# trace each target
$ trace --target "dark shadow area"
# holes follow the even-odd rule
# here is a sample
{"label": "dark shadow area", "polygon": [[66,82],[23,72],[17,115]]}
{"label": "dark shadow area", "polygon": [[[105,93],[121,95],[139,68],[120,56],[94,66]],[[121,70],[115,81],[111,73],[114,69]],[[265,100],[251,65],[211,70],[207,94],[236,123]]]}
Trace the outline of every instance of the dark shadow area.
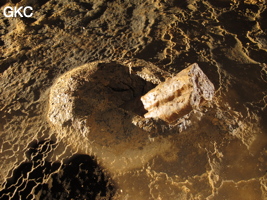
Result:
{"label": "dark shadow area", "polygon": [[23,22],[27,25],[29,25],[35,22],[37,20],[34,18],[28,17],[30,18],[21,18]]}
{"label": "dark shadow area", "polygon": [[159,40],[154,40],[146,46],[143,50],[138,53],[137,53],[136,57],[142,59],[147,60],[154,61],[158,59],[158,54],[159,52],[163,52],[167,45],[167,43],[163,41]]}
{"label": "dark shadow area", "polygon": [[144,108],[143,104],[141,101],[141,97],[156,86],[156,85],[143,79],[134,73],[130,73],[129,68],[121,65],[115,62],[99,64],[99,69],[89,78],[92,79],[88,82],[81,83],[80,87],[77,90],[74,95],[76,97],[75,102],[75,112],[78,116],[82,117],[86,116],[90,116],[94,109],[94,106],[92,102],[99,102],[106,98],[106,102],[109,102],[116,107],[122,108],[126,111],[142,116],[147,112]]}
{"label": "dark shadow area", "polygon": [[178,0],[170,0],[165,3],[169,6],[173,6],[178,7],[184,9],[186,9],[189,3],[191,3],[192,0],[176,1]]}
{"label": "dark shadow area", "polygon": [[48,2],[50,0],[39,0],[38,3],[40,7]]}
{"label": "dark shadow area", "polygon": [[92,3],[82,2],[78,2],[82,7],[88,10],[92,10],[93,8],[93,4]]}
{"label": "dark shadow area", "polygon": [[2,0],[0,3],[0,7],[1,7],[7,3],[7,1],[6,0]]}
{"label": "dark shadow area", "polygon": [[231,1],[217,0],[209,0],[209,3],[214,6],[216,7],[223,8],[230,8],[231,4]]}
{"label": "dark shadow area", "polygon": [[[248,31],[252,30],[253,26],[255,26],[256,22],[249,19],[249,18],[242,15],[234,11],[230,11],[230,12],[223,13],[218,19],[225,28],[227,30],[232,33],[234,33],[240,35],[246,34]],[[229,21],[234,21],[238,23],[229,23]]]}
{"label": "dark shadow area", "polygon": [[52,153],[56,144],[48,139],[40,142],[33,142],[26,153],[26,155],[29,161],[21,164],[20,166],[13,171],[12,177],[7,180],[3,190],[0,193],[0,200],[11,199],[21,199],[25,200],[30,199],[62,199],[110,199],[114,195],[115,189],[110,179],[102,170],[93,157],[86,155],[77,154],[73,156],[63,164],[49,162],[45,160],[48,154]]}
{"label": "dark shadow area", "polygon": [[15,4],[20,2],[22,0],[11,0],[11,2]]}
{"label": "dark shadow area", "polygon": [[266,20],[267,22],[266,18],[267,20],[267,8],[265,11],[261,13],[259,20],[259,25],[260,23],[261,29],[264,31],[262,32],[266,32],[267,26]]}

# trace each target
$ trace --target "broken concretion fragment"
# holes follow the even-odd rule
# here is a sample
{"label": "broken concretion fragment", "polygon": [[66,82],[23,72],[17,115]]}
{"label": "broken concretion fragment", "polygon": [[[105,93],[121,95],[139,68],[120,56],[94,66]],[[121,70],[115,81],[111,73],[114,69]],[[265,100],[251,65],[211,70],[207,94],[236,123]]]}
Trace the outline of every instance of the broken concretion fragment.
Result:
{"label": "broken concretion fragment", "polygon": [[148,112],[145,114],[145,118],[159,118],[169,123],[173,123],[174,121],[187,114],[194,109],[198,109],[203,102],[212,100],[214,93],[214,86],[212,83],[199,67],[196,62],[180,72],[175,76],[171,78],[167,78],[166,81],[161,83],[156,87],[140,98],[145,108]]}

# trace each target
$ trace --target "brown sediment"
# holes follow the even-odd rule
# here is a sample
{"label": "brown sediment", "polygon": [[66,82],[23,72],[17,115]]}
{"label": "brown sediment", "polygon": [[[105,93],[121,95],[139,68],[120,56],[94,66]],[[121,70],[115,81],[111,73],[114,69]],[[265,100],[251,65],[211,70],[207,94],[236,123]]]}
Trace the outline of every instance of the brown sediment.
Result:
{"label": "brown sediment", "polygon": [[[267,199],[266,185],[267,139],[266,133],[267,73],[266,67],[267,49],[267,9],[265,0],[255,0],[237,1],[232,0],[142,1],[109,1],[83,0],[79,1],[49,0],[37,1],[13,0],[0,2],[0,165],[1,199],[98,199],[180,199]],[[199,110],[195,110],[181,117],[173,126],[160,120],[143,118],[145,112],[138,98],[168,78],[176,75],[193,63],[197,63],[215,87],[215,94],[213,100]],[[94,62],[105,61],[111,72],[101,72],[93,85],[86,84],[94,82],[88,79],[88,70],[76,77],[77,83],[68,91],[63,89],[70,80],[70,74]],[[2,14],[6,5],[15,6],[32,6],[35,14],[30,18],[5,18]],[[58,96],[60,100],[65,94],[69,101],[78,98],[71,104],[58,102],[58,115],[69,112],[75,122],[69,120],[47,117],[51,106],[51,95]],[[87,137],[87,131],[84,127],[97,124],[104,128],[102,133],[98,126],[92,127],[98,135],[91,134]],[[117,65],[112,60],[127,69],[116,77]],[[126,84],[118,85],[121,75],[125,78]],[[63,94],[55,85],[61,81]],[[130,76],[136,76],[130,82],[126,79]],[[109,89],[103,90],[107,80]],[[93,110],[93,117],[86,118]],[[91,93],[90,86],[97,92]],[[181,96],[182,90],[174,95]],[[97,88],[98,83],[104,87]],[[122,131],[113,132],[118,128]]]}

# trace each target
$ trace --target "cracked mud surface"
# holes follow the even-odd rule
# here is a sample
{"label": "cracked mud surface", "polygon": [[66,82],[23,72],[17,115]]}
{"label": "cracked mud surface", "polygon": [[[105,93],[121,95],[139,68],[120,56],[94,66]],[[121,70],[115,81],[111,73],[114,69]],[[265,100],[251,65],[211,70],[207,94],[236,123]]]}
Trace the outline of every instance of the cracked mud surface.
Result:
{"label": "cracked mud surface", "polygon": [[[0,26],[0,165],[0,199],[7,199],[150,199],[190,199],[229,200],[242,199],[246,200],[267,199],[267,107],[267,6],[265,0],[250,0],[240,1],[230,0],[144,1],[130,0],[126,1],[62,0],[7,0],[1,1]],[[138,103],[139,97],[169,76],[173,76],[193,63],[197,63],[215,86],[215,97],[210,105],[181,118],[173,128],[162,122],[150,120],[146,123],[142,118],[144,112]],[[58,121],[54,124],[49,120],[50,98],[53,93],[63,94],[54,87],[59,80],[71,72],[96,61],[106,61],[110,71],[98,73],[96,85],[108,83],[109,88],[95,87],[101,91],[90,101],[91,84],[74,90],[69,93],[78,96],[74,111],[78,124],[94,109],[95,116],[85,123],[89,124],[96,120],[101,122],[97,123],[104,131],[97,134],[98,128],[89,136],[90,142],[95,133],[99,140],[92,144],[85,139],[86,131],[78,126],[72,127],[69,120],[62,127]],[[8,5],[26,5],[33,6],[35,12],[32,18],[5,18],[2,14],[3,8]],[[136,66],[143,70],[139,77],[130,71]],[[126,67],[120,75],[114,62]],[[118,86],[121,77],[133,77],[130,82],[125,78],[124,84]],[[150,69],[155,66],[160,72],[150,73]],[[123,126],[113,126],[115,122],[124,122]],[[62,79],[63,86],[70,79]],[[110,130],[119,130],[114,134],[110,134]],[[62,113],[64,109],[59,107],[58,111]],[[127,112],[128,118],[121,117]],[[127,138],[122,136],[128,132]],[[148,88],[146,81],[150,81]]]}

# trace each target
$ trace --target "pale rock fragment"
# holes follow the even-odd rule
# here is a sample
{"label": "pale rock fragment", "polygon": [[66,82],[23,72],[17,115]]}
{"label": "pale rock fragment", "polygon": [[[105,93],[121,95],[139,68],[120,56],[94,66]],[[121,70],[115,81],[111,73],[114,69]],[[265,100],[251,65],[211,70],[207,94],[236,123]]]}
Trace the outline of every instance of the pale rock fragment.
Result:
{"label": "pale rock fragment", "polygon": [[198,64],[194,63],[179,73],[175,76],[171,78],[167,78],[166,81],[161,83],[156,87],[140,98],[145,108],[148,112],[145,114],[145,118],[159,118],[169,123],[172,123],[179,118],[187,114],[194,109],[198,109],[203,102],[212,100],[214,93],[214,86],[212,83],[199,67]]}

